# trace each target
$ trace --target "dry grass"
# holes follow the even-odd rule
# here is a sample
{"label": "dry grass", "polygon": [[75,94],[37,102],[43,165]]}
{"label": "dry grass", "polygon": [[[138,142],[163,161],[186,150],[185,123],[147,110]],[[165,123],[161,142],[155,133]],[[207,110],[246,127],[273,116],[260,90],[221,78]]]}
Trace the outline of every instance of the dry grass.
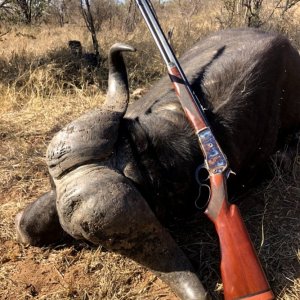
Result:
{"label": "dry grass", "polygon": [[[134,45],[140,51],[128,57],[131,88],[146,87],[165,71],[158,53],[143,25],[139,26],[133,33],[125,33],[118,29],[109,30],[109,34],[100,34],[99,39],[102,48],[103,62],[102,69],[91,78],[98,79],[91,85],[86,84],[88,74],[86,70],[76,69],[66,48],[67,40],[79,39],[85,47],[90,44],[89,36],[84,28],[68,25],[63,28],[41,26],[37,28],[19,27],[12,28],[11,32],[0,40],[0,138],[0,299],[110,299],[177,299],[168,288],[148,271],[129,260],[100,248],[95,248],[87,244],[71,241],[65,245],[59,245],[49,248],[26,247],[15,242],[14,216],[30,202],[49,189],[46,167],[44,161],[44,156],[47,145],[52,136],[65,124],[87,110],[99,106],[104,99],[107,73],[104,54],[115,41],[125,41]],[[262,183],[240,199],[240,207],[273,289],[278,299],[295,300],[300,298],[299,260],[300,256],[299,218],[300,182],[300,156],[298,152],[289,171],[284,171],[280,168],[276,169],[273,179]],[[221,287],[219,275],[219,252],[216,235],[211,224],[200,214],[197,219],[175,224],[171,229],[176,239],[195,265],[201,279],[216,299],[221,297]],[[214,8],[207,6],[207,11],[199,13],[188,24],[183,14],[179,15],[174,32],[173,42],[179,54],[204,35],[221,27],[215,19],[218,13]],[[299,18],[290,18],[289,23],[281,24],[277,22],[273,27],[290,34],[295,44],[299,43]],[[171,23],[165,23],[164,28],[171,28]],[[295,17],[300,11],[294,11]]]}

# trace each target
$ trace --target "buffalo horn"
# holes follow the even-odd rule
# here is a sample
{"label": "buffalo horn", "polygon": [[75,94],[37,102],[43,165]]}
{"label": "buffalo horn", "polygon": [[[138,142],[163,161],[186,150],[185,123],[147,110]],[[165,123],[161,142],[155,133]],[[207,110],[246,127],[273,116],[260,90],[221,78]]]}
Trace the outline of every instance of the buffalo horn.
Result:
{"label": "buffalo horn", "polygon": [[126,111],[128,103],[129,96],[128,83],[126,68],[123,57],[121,51],[135,51],[135,49],[128,45],[120,43],[115,43],[111,48],[109,54],[109,67],[108,90],[106,99],[104,103],[104,107],[115,112],[120,113],[124,115]]}

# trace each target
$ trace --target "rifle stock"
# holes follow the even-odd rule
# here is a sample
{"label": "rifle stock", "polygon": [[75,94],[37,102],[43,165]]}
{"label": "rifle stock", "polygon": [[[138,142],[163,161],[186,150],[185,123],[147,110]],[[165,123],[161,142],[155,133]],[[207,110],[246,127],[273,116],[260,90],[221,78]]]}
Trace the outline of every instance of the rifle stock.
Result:
{"label": "rifle stock", "polygon": [[225,300],[237,299],[258,300],[269,300],[274,298],[272,291],[271,291],[263,270],[257,257],[248,233],[237,206],[232,204],[230,205],[227,200],[226,184],[222,174],[210,176],[211,188],[211,196],[210,201],[205,213],[211,220],[214,223],[219,239],[221,251],[221,273],[224,289]]}

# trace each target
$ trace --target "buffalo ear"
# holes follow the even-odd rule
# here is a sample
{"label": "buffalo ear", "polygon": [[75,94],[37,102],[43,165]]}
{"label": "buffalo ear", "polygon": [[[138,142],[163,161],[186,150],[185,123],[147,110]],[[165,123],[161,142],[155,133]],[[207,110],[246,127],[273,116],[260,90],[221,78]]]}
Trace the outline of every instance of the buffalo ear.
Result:
{"label": "buffalo ear", "polygon": [[66,234],[63,230],[60,224],[56,207],[56,194],[55,189],[50,190],[52,191],[46,193],[39,198],[34,202],[28,205],[22,212],[18,213],[15,219],[15,224],[17,235],[17,240],[22,243],[31,245],[36,246],[41,246],[46,245],[57,242],[62,238],[66,236]]}

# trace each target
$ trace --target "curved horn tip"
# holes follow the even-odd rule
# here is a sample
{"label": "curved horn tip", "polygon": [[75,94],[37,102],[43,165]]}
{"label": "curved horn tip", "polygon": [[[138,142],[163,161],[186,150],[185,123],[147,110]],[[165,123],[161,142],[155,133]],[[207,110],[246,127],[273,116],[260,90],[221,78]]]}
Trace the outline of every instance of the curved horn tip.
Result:
{"label": "curved horn tip", "polygon": [[127,44],[123,43],[115,43],[110,49],[110,53],[122,51],[126,51],[135,52],[136,50],[135,48]]}

